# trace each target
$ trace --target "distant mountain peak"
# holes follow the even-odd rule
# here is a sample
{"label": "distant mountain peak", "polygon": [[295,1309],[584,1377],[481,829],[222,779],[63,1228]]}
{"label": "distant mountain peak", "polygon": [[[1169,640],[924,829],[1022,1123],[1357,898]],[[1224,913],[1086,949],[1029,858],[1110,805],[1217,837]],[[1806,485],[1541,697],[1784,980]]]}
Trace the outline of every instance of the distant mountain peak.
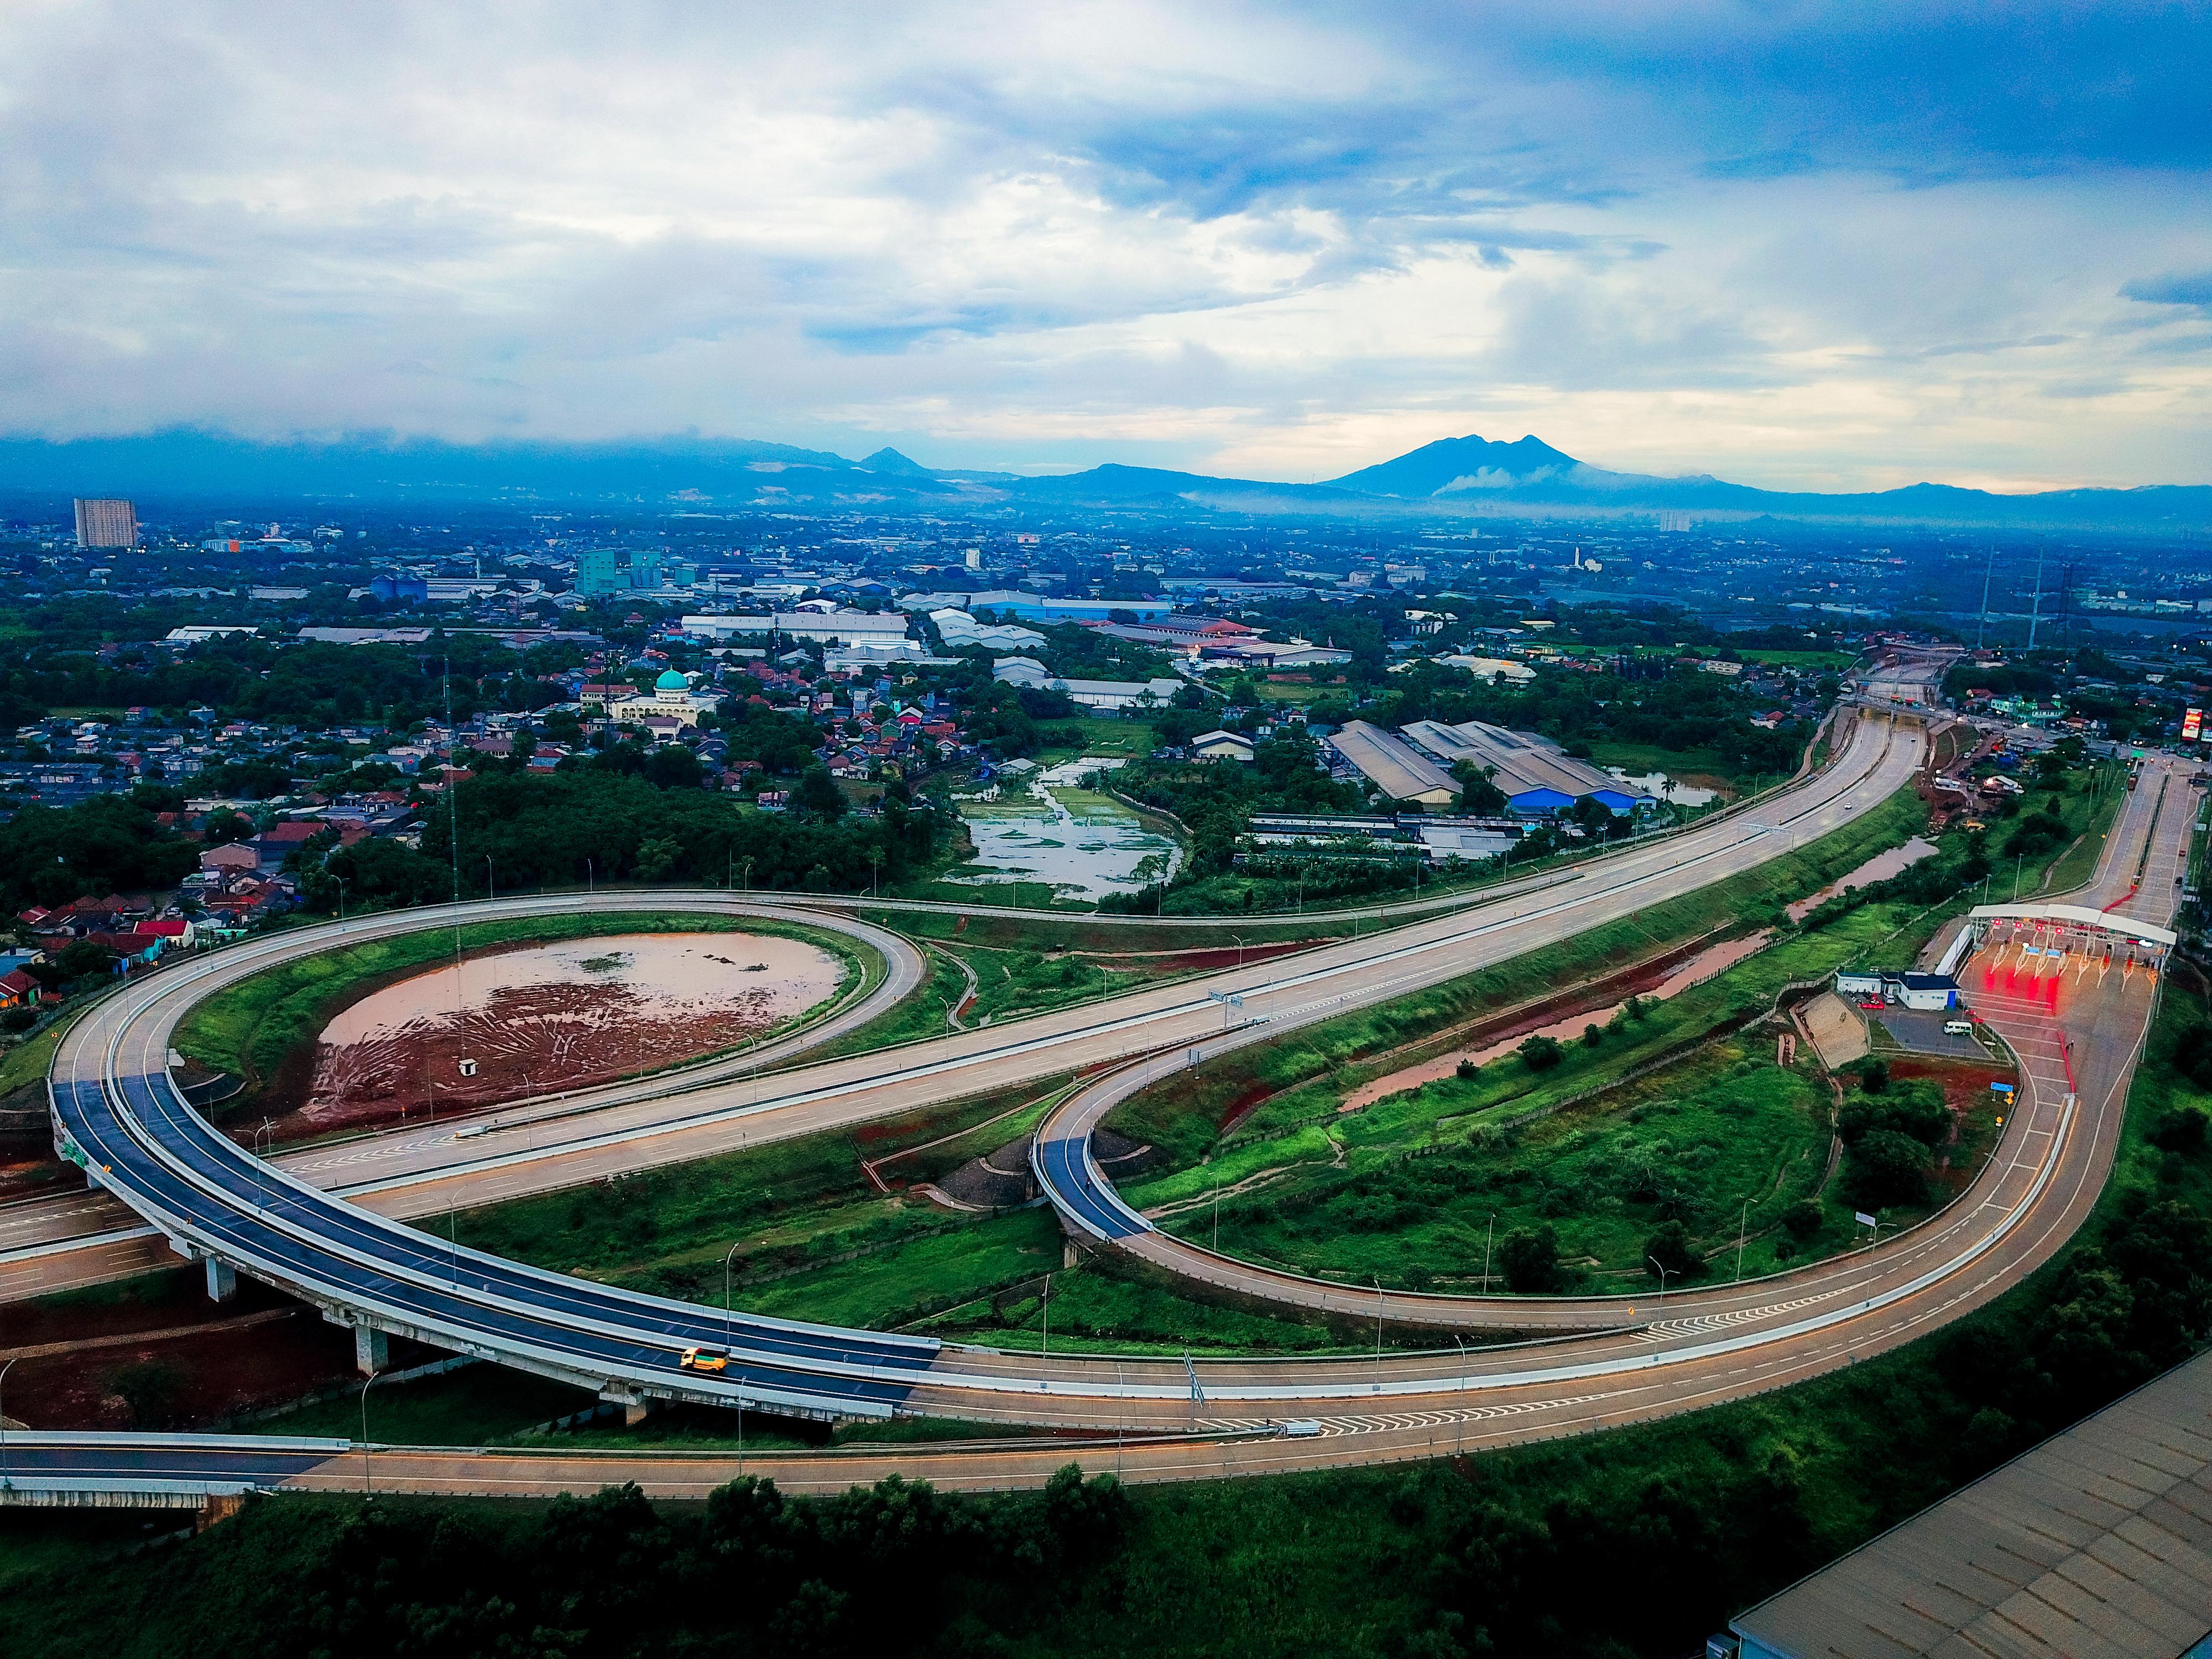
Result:
{"label": "distant mountain peak", "polygon": [[861,459],[857,465],[872,472],[908,477],[933,477],[936,473],[887,445]]}
{"label": "distant mountain peak", "polygon": [[1495,489],[1563,477],[1582,468],[1582,464],[1530,434],[1510,443],[1472,435],[1437,441],[1398,457],[1329,481],[1332,485],[1372,495],[1412,499]]}

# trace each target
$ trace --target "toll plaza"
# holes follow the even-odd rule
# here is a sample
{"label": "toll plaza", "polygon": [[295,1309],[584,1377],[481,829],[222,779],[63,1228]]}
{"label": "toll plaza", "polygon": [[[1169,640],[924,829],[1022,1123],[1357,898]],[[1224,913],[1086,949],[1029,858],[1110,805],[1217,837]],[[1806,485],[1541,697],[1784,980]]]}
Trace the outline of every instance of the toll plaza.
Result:
{"label": "toll plaza", "polygon": [[1969,914],[1960,981],[1966,988],[2023,997],[2056,1009],[2062,989],[2107,986],[2116,976],[2119,988],[2131,988],[2137,979],[2154,987],[2178,939],[2173,931],[2123,915],[2066,903],[2017,903],[1975,907]]}

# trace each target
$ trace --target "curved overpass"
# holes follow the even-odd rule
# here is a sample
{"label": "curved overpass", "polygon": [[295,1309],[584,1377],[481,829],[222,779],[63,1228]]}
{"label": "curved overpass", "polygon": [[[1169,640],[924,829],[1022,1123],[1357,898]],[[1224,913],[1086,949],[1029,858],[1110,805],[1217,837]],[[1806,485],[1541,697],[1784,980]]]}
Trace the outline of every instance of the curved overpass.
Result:
{"label": "curved overpass", "polygon": [[[1480,1353],[1187,1363],[1005,1353],[740,1316],[618,1292],[458,1250],[274,1175],[210,1130],[177,1101],[159,1064],[173,1006],[155,989],[72,1036],[53,1079],[58,1116],[102,1165],[99,1176],[184,1239],[319,1301],[337,1316],[420,1334],[443,1346],[601,1383],[608,1393],[748,1400],[847,1415],[908,1412],[1103,1431],[1131,1476],[1170,1478],[1381,1460],[1633,1420],[1778,1386],[1907,1340],[2004,1290],[2064,1241],[2100,1185],[2130,1053],[2101,1054],[2068,1098],[2050,1099],[2046,1073],[2030,1065],[2032,1099],[2007,1127],[2001,1184],[1979,1198],[1951,1247],[1845,1264],[1856,1278],[1812,1304],[1772,1294],[1721,1321],[1644,1306],[1640,1328]],[[1167,987],[1088,1012],[1089,1027],[933,1040],[871,1079],[837,1083],[836,1061],[779,1079],[798,1095],[878,1111],[901,1109],[914,1089],[982,1086],[1157,1044],[1212,1046],[1222,1006]],[[1283,1013],[1381,1000],[1405,990],[1400,975],[1459,973],[1506,920],[1485,912],[1309,954],[1289,979],[1227,975]],[[378,1481],[423,1490],[535,1492],[635,1477],[650,1491],[678,1496],[729,1478],[728,1458],[380,1452]],[[1025,1483],[1069,1456],[1067,1443],[749,1457],[795,1489],[842,1484],[890,1468],[975,1486]],[[1827,805],[1843,813],[1850,790],[1883,794],[1917,747],[1856,738]],[[727,1381],[676,1371],[673,1346],[726,1335],[740,1357]],[[1590,908],[1657,896],[1666,882],[1614,868],[1585,895]],[[1521,947],[1588,924],[1545,894],[1529,900]],[[1251,1435],[1269,1419],[1319,1413],[1323,1433],[1291,1440]],[[350,1470],[318,1463],[290,1485],[353,1485]],[[73,1456],[69,1437],[40,1437],[49,1460]]]}
{"label": "curved overpass", "polygon": [[[859,919],[791,905],[735,901],[726,892],[673,890],[646,896],[631,893],[549,896],[387,913],[255,940],[164,975],[159,983],[173,987],[185,975],[205,994],[303,954],[296,941],[312,935],[314,952],[479,921],[647,912],[749,916],[801,923],[860,941],[881,958],[881,971],[868,969],[829,1008],[773,1041],[634,1079],[519,1099],[489,1114],[410,1125],[274,1154],[275,1166],[325,1189],[379,1203],[387,1214],[419,1215],[446,1208],[447,1194],[416,1194],[410,1188],[445,1166],[556,1143],[564,1124],[629,1107],[626,1122],[636,1129],[682,1112],[688,1092],[720,1082],[747,1079],[862,1027],[912,994],[928,977],[927,960],[910,939]],[[68,1289],[159,1267],[166,1254],[155,1232],[125,1206],[98,1194],[76,1193],[0,1205],[0,1302]]]}

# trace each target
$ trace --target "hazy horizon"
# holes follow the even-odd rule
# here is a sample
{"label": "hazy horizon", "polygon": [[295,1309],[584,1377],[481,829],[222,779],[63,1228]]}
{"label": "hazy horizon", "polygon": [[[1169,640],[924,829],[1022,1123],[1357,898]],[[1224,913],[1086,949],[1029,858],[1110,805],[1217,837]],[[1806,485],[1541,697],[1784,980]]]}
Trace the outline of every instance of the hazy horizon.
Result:
{"label": "hazy horizon", "polygon": [[2212,234],[2201,210],[2212,144],[2197,91],[2212,25],[2202,14],[1940,6],[1620,9],[1392,5],[1347,19],[1322,7],[816,8],[797,14],[547,5],[490,17],[406,3],[367,15],[199,3],[149,11],[116,4],[19,6],[0,23],[0,437],[67,439],[189,428],[270,441],[369,431],[455,442],[617,442],[678,435],[772,441],[860,457],[888,444],[928,466],[1049,473],[1110,461],[1290,483],[1334,477],[1449,435],[1534,436],[1595,466],[1807,491],[1875,490],[1926,480],[2002,490],[2207,482],[2212,372]]}

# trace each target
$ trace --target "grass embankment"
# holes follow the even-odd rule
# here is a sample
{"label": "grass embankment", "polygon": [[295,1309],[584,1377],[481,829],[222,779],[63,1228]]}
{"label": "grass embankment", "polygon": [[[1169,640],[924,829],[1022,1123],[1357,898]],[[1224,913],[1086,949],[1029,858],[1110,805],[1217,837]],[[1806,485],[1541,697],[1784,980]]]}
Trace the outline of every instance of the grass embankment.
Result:
{"label": "grass embankment", "polygon": [[43,1083],[51,1067],[58,1041],[76,1016],[64,1016],[29,1041],[14,1043],[0,1053],[0,1099],[19,1089]]}
{"label": "grass embankment", "polygon": [[779,1316],[876,1328],[912,1328],[1017,1346],[1042,1340],[1043,1277],[1053,1274],[1054,1331],[1091,1330],[1123,1345],[1212,1352],[1329,1347],[1337,1339],[1299,1323],[1225,1313],[1151,1287],[1112,1281],[1089,1267],[1062,1273],[1060,1231],[1046,1209],[955,1215],[898,1189],[941,1178],[970,1160],[1022,1139],[1071,1085],[1030,1085],[847,1131],[831,1132],[461,1214],[457,1227],[463,1243],[545,1267],[714,1306],[723,1300],[725,1255],[738,1246],[731,1281],[732,1306]]}
{"label": "grass embankment", "polygon": [[[1783,941],[1670,1000],[1616,1017],[1594,1042],[1568,1042],[1557,1067],[1536,1073],[1518,1055],[1494,1060],[1473,1079],[1444,1078],[1344,1115],[1340,1082],[1321,1076],[1269,1102],[1212,1161],[1132,1188],[1130,1200],[1145,1206],[1203,1198],[1211,1187],[1261,1182],[1220,1204],[1219,1243],[1231,1253],[1357,1283],[1475,1290],[1492,1240],[1548,1227],[1587,1291],[1632,1288],[1641,1282],[1650,1237],[1676,1221],[1714,1275],[1733,1274],[1740,1228],[1746,1275],[1761,1273],[1847,1246],[1855,1205],[1828,1177],[1834,1097],[1808,1044],[1789,1066],[1777,1063],[1777,1025],[1765,1023],[1704,1042],[1698,1039],[1771,1006],[1778,989],[1856,960],[1905,961],[1934,928],[1935,916],[1908,902],[1864,906],[1832,927]],[[1955,1091],[1967,1109],[1930,1202],[1941,1202],[1977,1171],[1994,1137],[1995,1109],[1983,1075]],[[1517,1127],[1502,1126],[1566,1101],[1692,1043],[1685,1057]],[[1213,1212],[1203,1206],[1168,1224],[1177,1233],[1210,1243]],[[1882,1211],[1886,1225],[1910,1224],[1931,1206],[1904,1204]],[[1328,1159],[1314,1156],[1321,1139],[1334,1143]]]}
{"label": "grass embankment", "polygon": [[[2055,799],[2057,813],[2066,824],[2072,839],[2034,887],[2034,892],[2053,894],[2066,893],[2087,884],[2095,874],[2110,830],[2126,799],[2124,764],[2114,762],[2096,762],[2067,777],[2065,791]],[[2053,802],[2054,797],[2047,792],[2032,792],[2027,800],[2039,806]],[[2190,798],[2185,793],[2172,801],[2172,811],[2191,808]],[[1990,884],[1993,897],[2002,872],[2002,862]]]}
{"label": "grass embankment", "polygon": [[[384,983],[449,964],[457,948],[452,931],[434,927],[388,939],[359,943],[270,968],[240,981],[193,1008],[176,1029],[174,1045],[190,1061],[243,1079],[246,1088],[219,1108],[216,1115],[226,1120],[251,1111],[284,1069],[344,1006]],[[864,968],[870,983],[878,983],[885,966],[872,947],[843,935],[777,921],[640,910],[635,913],[537,917],[471,924],[459,930],[462,952],[625,933],[750,933],[804,939],[836,956],[847,967],[845,990],[855,968]]]}
{"label": "grass embankment", "polygon": [[[1916,798],[1901,791],[1859,818],[1803,848],[1684,896],[1603,924],[1526,956],[1223,1056],[1176,1080],[1175,1087],[1145,1091],[1116,1109],[1108,1122],[1135,1139],[1159,1146],[1175,1167],[1192,1166],[1215,1150],[1223,1125],[1247,1113],[1239,1133],[1256,1139],[1277,1127],[1274,1103],[1285,1091],[1323,1079],[1344,1092],[1405,1062],[1397,1049],[1565,988],[1601,978],[1666,950],[1717,932],[1774,924],[1786,902],[1818,889],[1924,826],[1924,810]],[[1309,1115],[1293,1103],[1287,1112],[1300,1121]]]}
{"label": "grass embankment", "polygon": [[[1828,1175],[1833,1093],[1808,1047],[1789,1068],[1777,1064],[1772,1032],[1724,1037],[1769,1008],[1784,985],[1824,978],[1839,966],[1902,964],[1966,898],[1925,902],[1959,887],[1976,844],[1956,830],[1891,900],[1837,899],[1756,956],[1668,1001],[1623,1014],[1539,1070],[1518,1056],[1494,1060],[1473,1079],[1445,1078],[1346,1115],[1338,1107],[1358,1085],[1402,1067],[1419,1038],[1510,1003],[1504,983],[1577,984],[1623,962],[1619,923],[1498,970],[1218,1061],[1123,1105],[1109,1122],[1168,1150],[1170,1169],[1129,1189],[1140,1207],[1182,1206],[1170,1230],[1211,1242],[1216,1220],[1206,1195],[1220,1188],[1219,1240],[1231,1252],[1348,1281],[1470,1288],[1498,1264],[1492,1244],[1517,1231],[1551,1228],[1567,1263],[1594,1270],[1583,1289],[1626,1288],[1644,1268],[1655,1231],[1678,1222],[1698,1257],[1729,1256],[1742,1236],[1744,1273],[1765,1272],[1848,1245],[1857,1201]],[[1918,799],[1904,793],[1808,852],[1816,860],[1767,866],[1638,921],[1656,943],[1739,915],[1774,921],[1780,901],[1806,893],[1926,825]],[[1948,1091],[1958,1111],[1956,1137],[1939,1145],[1929,1198],[1878,1206],[1887,1224],[1909,1224],[1969,1182],[1996,1133],[1994,1102],[1974,1068],[1939,1068],[1905,1091]],[[2077,773],[2051,809],[2092,842],[2112,802]],[[2072,842],[2047,829],[2032,832],[2029,878]],[[1632,1071],[1660,1068],[1552,1116],[1544,1115]]]}
{"label": "grass embankment", "polygon": [[[2212,1155],[2172,1130],[2172,1110],[2212,1107],[2212,1097],[2173,1061],[2205,1023],[2201,988],[2173,988],[2130,1102],[2115,1176],[2080,1240],[2021,1287],[1941,1333],[1813,1382],[1670,1421],[1456,1459],[1448,1424],[1426,1465],[1128,1491],[1126,1509],[1077,1551],[1051,1554],[1052,1595],[1006,1595],[975,1567],[989,1554],[972,1533],[959,1556],[921,1564],[908,1555],[936,1534],[927,1510],[899,1493],[785,1508],[825,1541],[848,1537],[860,1514],[888,1506],[855,1561],[854,1594],[875,1606],[894,1571],[899,1639],[883,1651],[1206,1659],[1352,1659],[1540,1650],[1577,1659],[1672,1659],[1742,1608],[2178,1361],[2202,1340],[2211,1288],[2201,1271],[2212,1225]],[[603,1503],[589,1509],[376,1499],[377,1531],[362,1533],[356,1499],[295,1497],[253,1504],[240,1519],[155,1555],[120,1553],[148,1523],[135,1517],[0,1511],[0,1616],[24,1649],[63,1659],[122,1659],[177,1652],[389,1652],[387,1632],[347,1632],[386,1613],[414,1628],[504,1629],[501,1620],[557,1620],[575,1652],[678,1651],[689,1629],[712,1651],[731,1620],[636,1578],[685,1547],[697,1509]],[[1021,1499],[983,1499],[976,1506],[1004,1528],[1021,1525]],[[797,1575],[781,1567],[748,1581],[781,1595]]]}

